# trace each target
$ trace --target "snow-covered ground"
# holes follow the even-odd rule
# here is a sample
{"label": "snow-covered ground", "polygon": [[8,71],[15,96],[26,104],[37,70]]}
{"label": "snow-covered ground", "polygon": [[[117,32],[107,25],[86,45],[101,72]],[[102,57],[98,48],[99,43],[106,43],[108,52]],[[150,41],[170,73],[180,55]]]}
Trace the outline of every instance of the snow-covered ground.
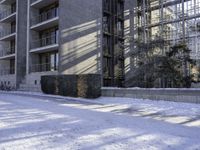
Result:
{"label": "snow-covered ground", "polygon": [[103,97],[96,100],[90,100],[66,98],[59,96],[47,96],[39,93],[22,95],[22,93],[17,94],[0,93],[0,150],[44,150],[48,149],[57,150],[96,150],[100,149],[115,150],[196,150],[200,150],[200,105],[196,104],[177,103],[160,101],[139,100],[122,98],[109,98]]}

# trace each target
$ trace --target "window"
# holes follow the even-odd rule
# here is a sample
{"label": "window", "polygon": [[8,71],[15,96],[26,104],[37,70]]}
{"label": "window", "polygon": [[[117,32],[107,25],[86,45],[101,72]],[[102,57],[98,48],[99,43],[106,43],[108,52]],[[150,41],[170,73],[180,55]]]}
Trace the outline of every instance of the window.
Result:
{"label": "window", "polygon": [[103,19],[103,29],[105,32],[109,32],[110,34],[110,17],[108,16],[104,16]]}
{"label": "window", "polygon": [[104,57],[103,60],[103,67],[104,77],[106,78],[111,77],[111,70],[112,64],[112,60],[109,58]]}
{"label": "window", "polygon": [[120,0],[104,0],[103,3],[104,10],[103,15],[103,35],[104,33],[103,40],[103,66],[104,82],[104,86],[118,86],[122,85],[123,74],[124,66],[120,64],[124,64],[124,54],[123,52],[124,48],[119,46],[123,43],[124,39],[123,40],[124,32],[124,1]]}
{"label": "window", "polygon": [[51,59],[50,57],[50,60],[51,62],[50,63],[51,71],[54,71],[58,69],[58,53],[54,53],[50,54]]}
{"label": "window", "polygon": [[122,18],[124,9],[123,6],[124,6],[122,2],[118,2],[117,5],[117,13],[120,18],[121,16]]}
{"label": "window", "polygon": [[11,23],[11,33],[15,33],[16,29],[16,22],[14,21],[12,22]]}
{"label": "window", "polygon": [[14,74],[15,72],[15,59],[11,59],[10,62],[10,68],[9,72],[10,74]]}
{"label": "window", "polygon": [[15,40],[11,40],[10,43],[10,54],[16,53],[15,52]]}
{"label": "window", "polygon": [[42,22],[53,18],[57,16],[58,16],[58,3],[53,3],[55,4],[52,4],[48,6],[41,9],[40,10],[40,18],[39,22]]}
{"label": "window", "polygon": [[119,36],[123,36],[123,26],[121,21],[118,21],[117,24],[117,32]]}
{"label": "window", "polygon": [[13,3],[11,6],[11,13],[15,13],[16,11],[16,3]]}
{"label": "window", "polygon": [[40,66],[38,71],[40,72],[45,71],[54,71],[58,70],[58,58],[59,60],[58,56],[58,52],[52,52],[50,53],[43,53],[39,55]]}
{"label": "window", "polygon": [[51,28],[47,30],[41,31],[40,34],[40,40],[41,38],[40,47],[41,47],[54,44],[58,43],[58,33],[59,35],[58,27],[55,27]]}
{"label": "window", "polygon": [[103,49],[105,54],[111,54],[111,48],[110,43],[111,45],[110,38],[108,36],[104,36],[103,41]]}
{"label": "window", "polygon": [[110,11],[110,6],[111,6],[110,4],[110,0],[104,0],[103,3],[103,7],[105,11]]}

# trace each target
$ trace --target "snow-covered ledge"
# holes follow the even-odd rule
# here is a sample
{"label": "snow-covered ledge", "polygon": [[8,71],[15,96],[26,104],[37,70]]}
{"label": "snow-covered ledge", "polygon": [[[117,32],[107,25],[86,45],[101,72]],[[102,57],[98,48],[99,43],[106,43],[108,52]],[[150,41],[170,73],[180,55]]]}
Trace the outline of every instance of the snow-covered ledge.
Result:
{"label": "snow-covered ledge", "polygon": [[153,88],[149,89],[145,88],[119,88],[107,87],[103,87],[102,90],[102,94],[103,96],[112,97],[124,97],[141,99],[160,100],[172,101],[179,102],[195,103],[199,103],[200,105],[200,89],[198,88],[193,88],[189,89],[181,88],[180,89],[176,88],[164,88],[166,89],[160,88]]}

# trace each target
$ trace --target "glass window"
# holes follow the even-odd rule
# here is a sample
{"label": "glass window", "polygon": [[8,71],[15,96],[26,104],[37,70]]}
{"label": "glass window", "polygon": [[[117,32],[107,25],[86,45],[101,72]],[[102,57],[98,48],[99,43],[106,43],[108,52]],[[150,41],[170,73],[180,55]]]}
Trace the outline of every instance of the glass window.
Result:
{"label": "glass window", "polygon": [[15,59],[11,59],[10,62],[10,72],[9,70],[10,74],[14,74],[15,72]]}
{"label": "glass window", "polygon": [[40,71],[56,71],[58,68],[58,52],[53,52],[49,53],[46,53],[40,54],[40,64],[41,68],[40,66]]}

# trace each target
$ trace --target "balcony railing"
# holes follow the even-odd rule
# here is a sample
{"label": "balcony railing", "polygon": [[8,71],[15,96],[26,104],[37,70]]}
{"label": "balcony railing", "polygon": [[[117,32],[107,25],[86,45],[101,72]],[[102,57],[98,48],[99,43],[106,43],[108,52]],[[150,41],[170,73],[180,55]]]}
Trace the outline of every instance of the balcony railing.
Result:
{"label": "balcony railing", "polygon": [[39,72],[43,72],[56,71],[58,70],[58,66],[53,65],[50,63],[46,63],[44,64],[37,64],[33,65],[30,67],[30,71],[33,73]]}
{"label": "balcony railing", "polygon": [[51,36],[36,40],[31,43],[31,49],[33,49],[43,47],[52,45],[57,44],[58,44],[58,36],[54,35],[56,36]]}
{"label": "balcony railing", "polygon": [[2,57],[16,53],[15,52],[15,47],[10,47],[12,48],[7,48],[0,51],[0,57]]}
{"label": "balcony railing", "polygon": [[10,30],[4,30],[0,32],[0,38],[2,38],[11,34],[15,33],[17,31],[14,29]]}
{"label": "balcony railing", "polygon": [[9,69],[4,69],[0,70],[0,74],[1,76],[6,75],[14,75],[15,73],[15,68],[7,68]]}
{"label": "balcony railing", "polygon": [[31,4],[37,1],[39,0],[31,0]]}
{"label": "balcony railing", "polygon": [[34,17],[31,21],[31,25],[35,25],[39,23],[41,23],[48,20],[58,17],[58,8],[53,8],[55,9],[52,9],[46,12],[41,14],[38,16]]}
{"label": "balcony railing", "polygon": [[16,12],[16,9],[10,9],[6,10],[0,13],[0,20],[2,20],[7,17]]}

